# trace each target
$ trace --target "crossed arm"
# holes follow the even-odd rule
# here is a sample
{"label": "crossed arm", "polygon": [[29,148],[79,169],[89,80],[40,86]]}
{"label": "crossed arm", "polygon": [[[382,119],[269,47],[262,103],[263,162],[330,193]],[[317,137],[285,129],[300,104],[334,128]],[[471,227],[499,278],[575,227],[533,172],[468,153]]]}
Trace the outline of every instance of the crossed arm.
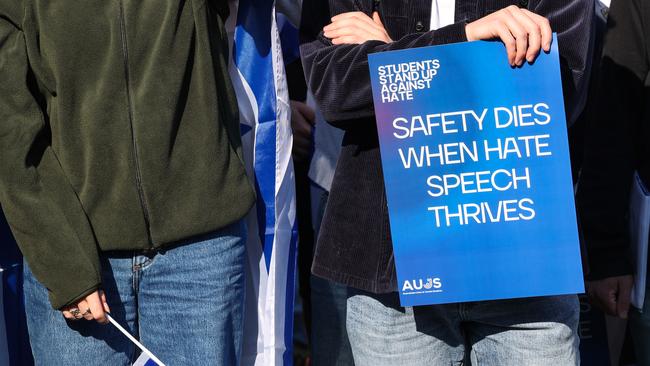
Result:
{"label": "crossed arm", "polygon": [[[532,63],[542,49],[548,53],[552,39],[552,32],[549,21],[545,18],[526,9],[522,9],[515,6],[509,6],[469,24],[464,28],[468,41],[492,39],[500,39],[506,46],[508,61],[512,66],[521,66],[525,60]],[[332,23],[323,28],[324,36],[330,39],[333,45],[346,44],[358,44],[374,40],[389,43],[393,42],[386,30],[377,12],[372,13],[372,18],[362,12],[348,12],[332,17]]]}
{"label": "crossed arm", "polygon": [[458,22],[435,30],[407,34],[397,39],[390,38],[391,28],[386,29],[378,15],[358,11],[357,3],[349,0],[329,0],[329,11],[334,15],[318,36],[309,35],[301,40],[301,54],[307,82],[328,122],[342,129],[348,129],[372,119],[374,115],[367,58],[370,53],[476,40],[499,39],[506,45],[508,63],[514,66],[533,61],[542,50],[549,50],[553,32],[558,33],[563,84],[569,124],[575,119],[581,110],[591,58],[591,39],[593,20],[593,0],[573,0],[560,3],[553,1],[539,0],[530,10],[509,6],[470,23]]}

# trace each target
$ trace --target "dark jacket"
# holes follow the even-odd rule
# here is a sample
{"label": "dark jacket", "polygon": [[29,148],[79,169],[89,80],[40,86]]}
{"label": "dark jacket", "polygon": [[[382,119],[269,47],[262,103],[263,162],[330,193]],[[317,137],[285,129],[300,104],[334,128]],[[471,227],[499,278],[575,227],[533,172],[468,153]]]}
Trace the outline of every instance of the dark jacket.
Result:
{"label": "dark jacket", "polygon": [[374,115],[367,57],[369,53],[465,41],[465,25],[490,13],[513,4],[524,7],[549,18],[553,30],[558,33],[565,97],[569,120],[579,113],[588,77],[594,4],[593,0],[570,0],[566,1],[548,0],[456,0],[455,23],[434,31],[429,31],[431,0],[329,0],[331,15],[354,11],[363,11],[368,14],[377,9],[389,34],[395,41],[389,44],[373,41],[358,45],[334,45],[321,35],[315,39],[302,39],[301,51],[308,84],[320,105],[326,120],[346,132],[316,250],[313,268],[314,274],[354,287],[377,293],[394,291],[396,280],[393,254]]}
{"label": "dark jacket", "polygon": [[227,70],[227,41],[222,22],[224,4],[200,0],[113,1],[97,0],[0,0],[0,202],[22,251],[37,278],[49,289],[52,305],[58,309],[99,288],[101,282],[98,255],[100,251],[157,248],[192,236],[217,230],[243,217],[254,201],[254,191],[246,176],[239,152],[240,142],[237,106]]}
{"label": "dark jacket", "polygon": [[650,185],[650,2],[643,0],[613,1],[609,14],[607,31],[604,42],[595,112],[587,129],[584,160],[578,187],[577,201],[584,238],[587,247],[589,268],[588,278],[594,280],[633,273],[634,269],[626,255],[629,244],[628,229],[628,217],[629,197],[634,171],[638,170],[646,186]]}

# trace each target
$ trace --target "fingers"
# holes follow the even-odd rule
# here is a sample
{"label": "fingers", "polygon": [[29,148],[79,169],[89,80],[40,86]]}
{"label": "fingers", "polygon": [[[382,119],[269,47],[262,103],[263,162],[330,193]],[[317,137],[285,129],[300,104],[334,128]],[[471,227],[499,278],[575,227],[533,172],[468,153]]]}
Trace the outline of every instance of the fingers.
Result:
{"label": "fingers", "polygon": [[307,161],[311,152],[312,142],[312,135],[314,115],[313,110],[305,104],[297,101],[291,101],[292,113],[291,120],[291,124],[293,132],[293,140],[292,155],[296,161]]}
{"label": "fingers", "polygon": [[79,308],[79,314],[76,319],[94,320],[93,316],[91,312],[90,307],[87,301],[85,300],[81,300],[77,305],[78,310]]}
{"label": "fingers", "polygon": [[373,22],[378,26],[385,29],[385,28],[382,22],[378,12],[376,10],[372,15]]}
{"label": "fingers", "polygon": [[[333,44],[359,44],[371,40],[379,40],[387,43],[392,42],[381,22],[377,23],[377,19],[373,20],[362,12],[348,12],[333,17],[331,23],[323,28],[325,37],[332,39]],[[379,15],[373,15],[377,18]]]}
{"label": "fingers", "polygon": [[362,43],[371,40],[382,40],[383,38],[381,31],[367,24],[354,19],[345,19],[338,22],[330,24],[333,27],[326,29],[324,28],[324,36],[331,39],[334,41],[340,38],[348,37],[348,43]]}
{"label": "fingers", "polygon": [[370,18],[364,13],[359,11],[355,11],[357,12],[348,12],[339,14],[331,18],[332,23],[343,20],[348,19],[357,19],[364,22],[374,24],[374,21]]}
{"label": "fingers", "polygon": [[299,136],[297,137],[303,138],[309,140],[311,139],[312,124],[305,119],[303,115],[299,113],[292,114],[292,128],[294,135],[294,137]]}
{"label": "fingers", "polygon": [[84,318],[86,314],[85,314],[88,309],[87,304],[83,300],[74,305],[69,307],[62,311],[63,315],[66,319],[76,321]]}
{"label": "fingers", "polygon": [[347,18],[331,23],[323,28],[327,37],[332,38],[336,37],[337,35],[346,34],[345,32],[351,30],[356,32],[360,32],[359,31],[378,36],[381,34],[380,30],[376,24],[367,22],[361,21],[357,18]]}
{"label": "fingers", "polygon": [[507,55],[509,64],[513,67],[515,65],[516,51],[517,48],[515,39],[511,33],[508,27],[503,23],[499,23],[496,28],[497,33],[499,37],[504,44],[506,48]]}
{"label": "fingers", "polygon": [[510,32],[515,39],[516,45],[516,49],[514,61],[511,65],[515,65],[519,66],[522,64],[528,48],[528,31],[521,23],[521,22],[512,15],[512,10],[507,11],[503,21],[507,26]]}
{"label": "fingers", "polygon": [[93,319],[102,324],[106,324],[108,321],[105,312],[103,303],[98,292],[97,291],[86,297],[85,301],[86,301],[89,309],[91,310],[90,319],[86,318],[86,319],[91,320]]}
{"label": "fingers", "polygon": [[627,318],[630,304],[630,297],[633,284],[633,275],[612,277],[588,283],[588,293],[591,301],[609,315],[623,318]]}
{"label": "fingers", "polygon": [[619,286],[617,299],[616,310],[616,315],[621,318],[627,319],[630,304],[632,285],[631,281],[627,282],[625,278],[622,278],[619,282]]}
{"label": "fingers", "polygon": [[77,320],[71,313],[69,310],[63,310],[62,313],[65,318],[69,320]]}
{"label": "fingers", "polygon": [[314,111],[310,106],[305,103],[300,102],[296,101],[291,101],[292,107],[294,107],[298,113],[299,112],[302,115],[309,124],[313,126],[315,122],[315,113]]}
{"label": "fingers", "polygon": [[335,45],[346,44],[360,44],[365,42],[365,39],[360,37],[345,35],[347,36],[343,36],[332,39],[332,43]]}
{"label": "fingers", "polygon": [[110,308],[106,299],[105,293],[102,291],[100,291],[100,296],[105,312],[111,313],[109,312],[111,312]]}
{"label": "fingers", "polygon": [[594,288],[590,294],[592,301],[602,310],[607,314],[612,316],[616,316],[616,301],[615,290],[609,286],[598,285]]}
{"label": "fingers", "polygon": [[521,10],[534,21],[538,25],[540,29],[541,39],[541,45],[545,52],[549,52],[551,47],[552,39],[552,29],[550,23],[548,19],[544,17],[534,13],[526,9]]}
{"label": "fingers", "polygon": [[295,161],[299,162],[303,162],[308,161],[311,153],[311,139],[308,139],[303,136],[298,135],[294,134],[293,144],[292,149],[292,155]]}
{"label": "fingers", "polygon": [[76,305],[69,307],[61,312],[66,319],[75,321],[83,319],[90,320],[94,320],[87,302],[84,300],[80,300]]}
{"label": "fingers", "polygon": [[374,11],[376,12],[373,12],[373,21],[378,28],[384,36],[383,40],[387,43],[391,43],[393,41],[388,34],[388,33],[384,25],[378,12]]}
{"label": "fingers", "polygon": [[363,29],[359,29],[355,24],[350,26],[324,32],[325,37],[330,38],[334,44],[360,44],[372,40],[381,40],[381,35],[377,33],[367,31]]}
{"label": "fingers", "polygon": [[90,321],[94,320],[105,325],[107,323],[106,312],[111,312],[107,302],[106,297],[103,291],[99,290],[87,296],[86,298],[79,301],[74,305],[65,308],[61,311],[64,317],[69,320],[76,320],[85,319]]}
{"label": "fingers", "polygon": [[347,13],[343,13],[331,18],[331,23],[324,27],[324,30],[331,30],[340,28],[346,26],[352,25],[356,25],[361,28],[369,30],[378,30],[384,27],[376,24],[375,21],[362,12],[351,12]]}
{"label": "fingers", "polygon": [[609,315],[616,316],[616,298],[615,293],[612,291],[608,292],[602,293],[598,295],[598,299],[602,309]]}
{"label": "fingers", "polygon": [[486,16],[467,25],[465,29],[468,40],[484,40],[500,38],[506,46],[509,63],[513,66],[521,66],[525,60],[531,63],[536,59],[541,49],[549,52],[552,39],[552,32],[548,20],[525,9],[521,9],[513,5]]}
{"label": "fingers", "polygon": [[[525,51],[525,59],[530,63],[532,63],[538,55],[541,48],[542,38],[540,26],[528,16],[528,14],[521,9],[517,8],[517,10],[509,9],[514,19],[523,27],[522,29],[527,33],[523,36],[527,38],[527,48]],[[523,63],[523,59],[521,59],[519,64]]]}

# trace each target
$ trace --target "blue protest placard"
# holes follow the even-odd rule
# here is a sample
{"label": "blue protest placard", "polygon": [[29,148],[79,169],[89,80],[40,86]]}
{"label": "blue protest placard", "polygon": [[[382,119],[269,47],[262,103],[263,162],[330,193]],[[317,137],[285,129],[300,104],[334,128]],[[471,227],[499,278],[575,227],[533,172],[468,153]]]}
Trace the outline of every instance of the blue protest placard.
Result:
{"label": "blue protest placard", "polygon": [[577,293],[584,291],[575,213],[557,43],[555,36],[551,52],[541,54],[534,64],[513,68],[508,64],[504,45],[498,42],[471,42],[372,54],[369,61],[401,304],[406,306]]}

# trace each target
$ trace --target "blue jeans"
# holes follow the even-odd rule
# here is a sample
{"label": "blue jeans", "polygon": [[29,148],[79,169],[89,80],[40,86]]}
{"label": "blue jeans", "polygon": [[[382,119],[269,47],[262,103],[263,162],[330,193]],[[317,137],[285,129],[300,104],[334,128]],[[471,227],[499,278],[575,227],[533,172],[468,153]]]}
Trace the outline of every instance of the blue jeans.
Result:
{"label": "blue jeans", "polygon": [[[346,329],[346,311],[348,290],[347,286],[312,275],[310,279],[312,309],[311,310],[311,340],[312,362],[313,366],[354,366],[351,348]],[[317,238],[329,194],[327,191],[312,183],[311,188],[312,213],[314,233]]]}
{"label": "blue jeans", "polygon": [[348,299],[347,314],[347,326],[355,364],[361,366],[406,365],[410,366],[439,365],[464,365],[467,350],[473,366],[538,366],[545,365],[558,366],[579,365],[579,358],[577,329],[579,314],[578,296],[561,296],[412,307],[400,307],[397,293],[376,295],[354,290]]}
{"label": "blue jeans", "polygon": [[311,335],[312,343],[312,366],[354,366],[351,348],[346,329],[346,305],[348,288],[343,285],[311,275],[312,325]]}
{"label": "blue jeans", "polygon": [[[106,252],[101,254],[103,284],[112,316],[137,338],[166,365],[212,365],[225,366],[238,365],[241,355],[243,319],[245,247],[245,226],[241,221],[214,233],[193,239],[173,247],[153,252]],[[34,277],[26,264],[24,290],[30,340],[37,365],[130,365],[139,356],[139,350],[112,325],[101,325],[95,322],[65,320],[60,312],[52,309],[48,300],[47,291]]]}

